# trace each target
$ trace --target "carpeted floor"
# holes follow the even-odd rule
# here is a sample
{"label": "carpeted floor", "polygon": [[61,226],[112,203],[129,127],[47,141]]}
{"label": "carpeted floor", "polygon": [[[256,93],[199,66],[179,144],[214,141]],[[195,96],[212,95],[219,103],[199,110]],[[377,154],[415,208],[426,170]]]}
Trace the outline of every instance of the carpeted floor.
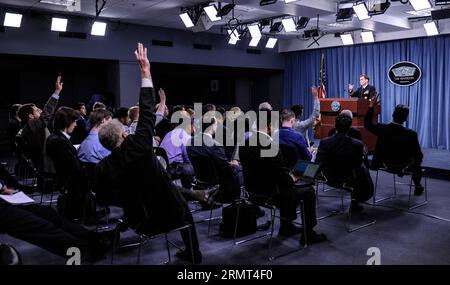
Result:
{"label": "carpeted floor", "polygon": [[[262,238],[238,245],[233,245],[233,240],[218,236],[218,220],[212,222],[212,236],[207,237],[208,222],[197,224],[197,230],[203,254],[203,264],[251,264],[255,265],[270,264],[290,265],[309,264],[365,264],[370,257],[366,251],[373,246],[379,248],[381,255],[381,264],[450,264],[450,203],[450,181],[428,179],[429,192],[427,205],[410,211],[401,210],[407,206],[408,188],[399,186],[397,198],[384,201],[375,207],[367,205],[363,215],[356,217],[358,221],[365,221],[370,216],[376,218],[376,223],[372,226],[350,233],[346,231],[347,214],[339,214],[319,221],[315,231],[327,234],[328,241],[311,246],[286,256],[270,261],[268,259],[268,238]],[[0,235],[0,241],[12,244],[21,252],[25,264],[65,264],[65,260],[33,245],[17,240],[5,235]],[[163,237],[148,241],[142,248],[141,264],[159,264],[167,259],[165,241]],[[320,196],[317,211],[318,217],[340,208],[339,191],[319,192]],[[299,236],[287,239],[283,239],[277,236],[278,221],[276,221],[272,253],[276,255],[299,248]],[[124,248],[117,251],[114,264],[136,264],[137,248]],[[380,174],[379,189],[377,198],[390,195],[393,190],[392,183],[392,175]],[[121,235],[121,245],[137,240],[133,232],[127,231]],[[194,219],[199,221],[208,216],[210,212],[198,212],[194,214]],[[168,236],[177,244],[182,245],[179,234],[174,232]],[[172,264],[184,264],[174,256],[176,249],[171,248]],[[120,210],[113,208],[111,218],[120,217]],[[109,258],[91,264],[109,264],[111,259]],[[260,219],[259,224],[264,222],[270,216],[266,212],[266,216]],[[344,201],[346,209],[349,203],[347,195]],[[413,197],[418,202],[425,196]],[[220,209],[214,211],[214,215],[220,215]],[[263,233],[258,231],[254,236]]]}

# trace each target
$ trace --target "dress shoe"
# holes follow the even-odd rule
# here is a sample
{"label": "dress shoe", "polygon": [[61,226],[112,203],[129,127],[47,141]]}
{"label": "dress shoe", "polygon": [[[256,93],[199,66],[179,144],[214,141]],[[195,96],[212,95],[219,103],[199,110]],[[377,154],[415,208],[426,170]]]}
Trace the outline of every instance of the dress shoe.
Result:
{"label": "dress shoe", "polygon": [[298,234],[302,232],[303,230],[303,228],[299,227],[294,226],[296,225],[291,224],[289,225],[281,225],[279,229],[278,235],[284,237],[290,237]]}
{"label": "dress shoe", "polygon": [[421,195],[424,191],[424,187],[420,185],[416,186],[415,185],[414,195],[417,196]]}
{"label": "dress shoe", "polygon": [[[312,230],[307,233],[306,240],[307,244],[312,244],[319,243],[323,241],[327,240],[327,236],[324,234],[319,234]],[[300,239],[300,243],[301,245],[305,245],[305,237],[303,234]]]}
{"label": "dress shoe", "polygon": [[188,261],[194,264],[201,264],[202,262],[202,255],[200,251],[198,250],[194,251],[193,255],[194,259],[193,261],[192,258],[192,253],[189,251],[185,250],[181,250],[176,253],[176,257],[177,257],[183,260]]}

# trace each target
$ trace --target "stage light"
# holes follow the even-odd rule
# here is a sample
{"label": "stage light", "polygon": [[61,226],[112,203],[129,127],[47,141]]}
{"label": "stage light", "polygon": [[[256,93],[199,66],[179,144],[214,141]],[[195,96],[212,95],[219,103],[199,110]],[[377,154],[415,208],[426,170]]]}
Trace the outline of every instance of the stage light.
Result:
{"label": "stage light", "polygon": [[298,30],[306,28],[307,24],[308,24],[310,19],[307,17],[300,17],[298,21],[297,20],[296,30]]}
{"label": "stage light", "polygon": [[216,5],[210,5],[203,8],[208,17],[212,22],[221,20],[221,17],[217,17],[217,14],[218,12],[215,6]]}
{"label": "stage light", "polygon": [[183,22],[186,27],[186,28],[190,28],[194,26],[194,24],[191,18],[187,12],[186,12],[184,13],[183,13],[179,15]]}
{"label": "stage light", "polygon": [[273,23],[270,29],[270,33],[277,33],[281,32],[283,27],[281,22],[277,22]]}
{"label": "stage light", "polygon": [[354,18],[353,17],[354,12],[353,7],[349,7],[351,8],[343,8],[339,9],[336,15],[336,22],[349,21],[350,21]]}
{"label": "stage light", "polygon": [[252,38],[249,44],[249,46],[254,47],[256,47],[258,44],[261,38],[262,37],[254,37],[256,38]]}
{"label": "stage light", "polygon": [[431,8],[431,5],[429,1],[427,0],[409,0],[410,3],[414,9],[415,10],[417,11],[420,10]]}
{"label": "stage light", "polygon": [[341,34],[340,36],[342,41],[344,45],[353,45],[353,39],[351,34]]}
{"label": "stage light", "polygon": [[389,7],[390,7],[390,2],[387,0],[385,2],[377,4],[374,5],[368,13],[369,16],[384,14]]}
{"label": "stage light", "polygon": [[360,3],[353,6],[353,9],[357,16],[359,20],[363,20],[368,19],[371,17],[368,15],[368,11],[364,3]]}
{"label": "stage light", "polygon": [[54,31],[62,32],[66,32],[67,26],[67,24],[68,20],[64,18],[52,18],[51,30]]}
{"label": "stage light", "polygon": [[21,24],[22,16],[22,14],[9,13],[5,13],[4,24],[4,26],[11,27],[15,27],[20,28]]}
{"label": "stage light", "polygon": [[228,4],[224,6],[217,12],[216,16],[219,17],[223,17],[225,16],[233,10],[235,6],[235,4]]}
{"label": "stage light", "polygon": [[372,31],[367,31],[365,32],[361,32],[361,37],[363,42],[366,43],[370,42],[374,42],[374,38],[373,33]]}
{"label": "stage light", "polygon": [[296,31],[296,25],[292,17],[287,19],[282,19],[282,23],[286,32],[291,32]]}
{"label": "stage light", "polygon": [[274,48],[274,46],[275,46],[277,42],[277,38],[269,38],[266,45],[266,48]]}
{"label": "stage light", "polygon": [[260,6],[264,6],[273,4],[277,2],[277,0],[261,0],[260,2]]}
{"label": "stage light", "polygon": [[425,30],[427,34],[427,36],[431,36],[438,35],[439,33],[439,32],[436,25],[434,21],[433,22],[425,23],[424,26]]}
{"label": "stage light", "polygon": [[252,38],[260,38],[262,35],[258,24],[256,24],[248,26],[248,29]]}
{"label": "stage light", "polygon": [[107,24],[103,22],[99,22],[95,21],[93,25],[92,24],[91,35],[100,36],[104,36],[105,34]]}
{"label": "stage light", "polygon": [[229,38],[229,39],[228,43],[234,45],[236,44],[239,39],[240,41],[240,36],[237,30],[235,28],[232,32],[232,30],[228,30]]}

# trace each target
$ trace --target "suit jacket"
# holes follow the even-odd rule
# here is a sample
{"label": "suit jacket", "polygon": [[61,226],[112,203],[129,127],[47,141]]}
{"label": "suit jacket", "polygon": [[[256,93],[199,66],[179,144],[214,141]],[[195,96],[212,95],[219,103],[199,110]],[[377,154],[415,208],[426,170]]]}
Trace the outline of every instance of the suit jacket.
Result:
{"label": "suit jacket", "polygon": [[357,97],[363,99],[370,99],[375,95],[376,91],[375,87],[370,85],[368,85],[364,88],[361,86],[355,91],[349,93],[350,96],[353,97]]}
{"label": "suit jacket", "polygon": [[365,117],[364,124],[365,128],[378,137],[376,146],[372,162],[372,167],[377,168],[382,167],[384,163],[402,168],[402,169],[412,162],[420,165],[422,161],[423,156],[416,132],[401,125],[393,123],[387,124],[373,124],[372,120],[374,109],[370,107]]}
{"label": "suit jacket", "polygon": [[258,140],[257,146],[249,146],[249,138],[244,145],[239,147],[240,157],[244,175],[244,183],[248,192],[264,196],[272,196],[276,197],[279,195],[289,200],[295,201],[291,197],[294,193],[294,182],[292,178],[289,174],[289,169],[284,167],[284,161],[280,150],[275,157],[264,157],[261,155],[261,151],[267,148],[268,143],[261,143],[262,140],[271,140],[271,138],[264,134],[256,131],[252,136],[258,135],[260,140]]}
{"label": "suit jacket", "polygon": [[16,138],[19,146],[19,151],[23,152],[27,157],[31,159],[35,167],[45,172],[54,173],[54,168],[45,151],[46,150],[45,143],[47,138],[50,134],[48,127],[51,118],[56,110],[58,100],[52,95],[45,104],[43,110],[39,119],[33,119],[28,121],[18,133]]}
{"label": "suit jacket", "polygon": [[[194,136],[188,144],[186,150],[190,160],[195,169],[196,175],[200,175],[199,180],[209,180],[207,181],[203,181],[211,185],[220,184],[219,199],[225,201],[229,201],[238,198],[240,193],[240,187],[238,179],[235,177],[233,168],[229,161],[225,151],[225,148],[211,137],[203,133],[201,133]],[[210,175],[203,175],[209,177],[201,177],[204,171],[208,171]],[[198,169],[206,167],[208,170]]]}
{"label": "suit jacket", "polygon": [[329,181],[332,181],[338,184],[350,181],[354,174],[359,173],[364,157],[364,146],[362,142],[352,138],[345,134],[337,133],[334,135],[321,140],[316,157],[316,163],[320,164],[321,169]]}
{"label": "suit jacket", "polygon": [[152,144],[155,121],[155,96],[153,88],[141,88],[140,95],[140,114],[135,134],[127,136],[120,146],[113,150],[110,155],[97,164],[95,172],[95,188],[97,192],[97,199],[107,203],[118,204],[123,207],[125,220],[133,228],[150,235],[170,230],[185,224],[184,213],[187,206],[179,191],[175,188],[166,172],[155,156]]}
{"label": "suit jacket", "polygon": [[[358,129],[351,127],[347,135],[352,138],[362,141],[362,135],[360,131]],[[329,137],[335,135],[336,133],[336,129],[334,128],[330,130],[328,134]]]}

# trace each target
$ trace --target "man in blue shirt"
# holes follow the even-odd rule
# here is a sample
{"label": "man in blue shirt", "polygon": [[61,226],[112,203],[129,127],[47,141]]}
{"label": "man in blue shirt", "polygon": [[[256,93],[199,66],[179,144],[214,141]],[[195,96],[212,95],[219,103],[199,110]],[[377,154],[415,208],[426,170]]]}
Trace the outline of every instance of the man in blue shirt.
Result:
{"label": "man in blue shirt", "polygon": [[90,115],[89,119],[93,126],[85,140],[81,144],[78,150],[78,156],[81,161],[87,163],[94,163],[96,164],[102,160],[106,156],[110,155],[110,151],[103,147],[99,140],[98,135],[98,131],[101,125],[105,123],[111,119],[112,115],[108,110],[104,109],[98,109],[93,111]]}
{"label": "man in blue shirt", "polygon": [[278,138],[280,146],[283,145],[290,147],[295,155],[296,160],[311,160],[312,155],[307,146],[306,140],[302,134],[298,132],[296,132],[293,128],[296,122],[296,117],[294,113],[290,110],[283,110],[280,117],[281,123],[282,124],[279,130]]}

